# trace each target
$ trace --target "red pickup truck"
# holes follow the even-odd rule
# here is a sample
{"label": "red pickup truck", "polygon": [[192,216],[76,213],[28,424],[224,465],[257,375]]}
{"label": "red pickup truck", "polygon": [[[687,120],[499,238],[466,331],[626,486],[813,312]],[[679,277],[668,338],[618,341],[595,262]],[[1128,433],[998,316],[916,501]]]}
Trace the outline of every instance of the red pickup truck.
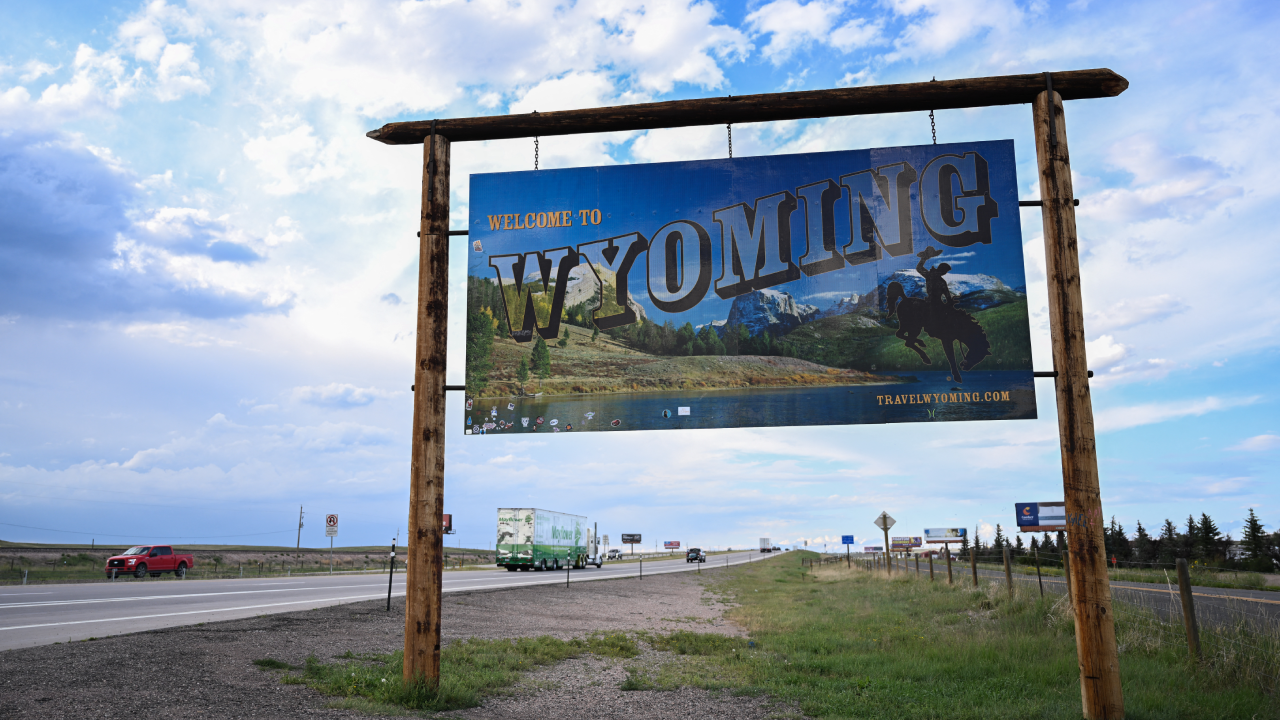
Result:
{"label": "red pickup truck", "polygon": [[165,545],[135,546],[121,554],[108,559],[105,569],[108,578],[130,574],[140,579],[146,576],[157,577],[164,573],[172,573],[179,579],[185,578],[188,569],[194,566],[193,556],[189,554],[175,554],[171,546]]}

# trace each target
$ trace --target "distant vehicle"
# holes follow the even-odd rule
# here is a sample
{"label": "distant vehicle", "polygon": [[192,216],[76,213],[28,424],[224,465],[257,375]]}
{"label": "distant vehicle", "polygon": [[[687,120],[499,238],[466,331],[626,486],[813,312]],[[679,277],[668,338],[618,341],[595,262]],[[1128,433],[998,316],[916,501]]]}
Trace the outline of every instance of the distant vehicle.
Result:
{"label": "distant vehicle", "polygon": [[781,552],[781,548],[778,546],[773,546],[771,550],[773,552]]}
{"label": "distant vehicle", "polygon": [[623,556],[623,552],[619,549],[610,549],[605,559],[610,560],[621,559]]}
{"label": "distant vehicle", "polygon": [[759,552],[764,553],[768,553],[772,552],[773,548],[772,543],[770,538],[760,538],[759,543]]}
{"label": "distant vehicle", "polygon": [[588,525],[586,517],[531,508],[499,508],[496,549],[497,565],[510,571],[523,570],[558,570],[564,567],[583,568],[589,565],[601,566],[604,559],[600,556],[593,526]]}
{"label": "distant vehicle", "polygon": [[707,557],[705,552],[698,548],[694,547],[688,549],[686,556],[686,561],[691,563],[694,562],[706,562]]}
{"label": "distant vehicle", "polygon": [[194,566],[193,556],[189,554],[175,554],[169,544],[155,546],[134,546],[120,555],[109,558],[105,567],[106,577],[121,576],[132,573],[138,579],[148,576],[157,577],[165,573],[172,573],[177,579],[185,578],[188,569]]}

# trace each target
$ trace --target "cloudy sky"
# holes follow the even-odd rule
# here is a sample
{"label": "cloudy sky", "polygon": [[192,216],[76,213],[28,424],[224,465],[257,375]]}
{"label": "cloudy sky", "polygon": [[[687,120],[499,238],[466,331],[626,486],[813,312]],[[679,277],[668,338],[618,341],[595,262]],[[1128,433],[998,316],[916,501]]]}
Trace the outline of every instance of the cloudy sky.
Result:
{"label": "cloudy sky", "polygon": [[[383,147],[363,134],[389,121],[563,109],[637,102],[1109,66],[1132,83],[1120,98],[1070,102],[1066,110],[1079,207],[1081,257],[1104,504],[1127,528],[1207,512],[1236,535],[1249,506],[1280,527],[1280,420],[1276,420],[1280,300],[1274,211],[1280,204],[1270,148],[1280,129],[1275,46],[1280,14],[1269,3],[962,0],[778,0],[743,3],[679,0],[402,2],[159,0],[152,2],[6,3],[0,24],[0,539],[30,541],[293,543],[299,504],[308,511],[302,544],[323,546],[322,514],[341,513],[340,544],[387,543],[406,519],[421,147]],[[874,516],[886,509],[913,535],[928,526],[1013,524],[1013,502],[1062,498],[1052,381],[1040,380],[1038,421],[540,436],[536,439],[462,436],[460,398],[451,398],[445,499],[465,547],[492,543],[496,506],[535,506],[588,515],[604,532],[717,546],[872,536]],[[926,113],[735,126],[735,156],[930,143]],[[724,157],[723,127],[543,139],[542,168]],[[938,141],[1015,140],[1021,197],[1037,197],[1030,106],[937,112]],[[533,168],[531,140],[454,146],[454,226],[466,224],[468,173]],[[1040,216],[1022,211],[1036,368],[1051,369]],[[453,326],[461,326],[465,246],[453,248]],[[451,335],[451,382],[461,382],[461,335]]]}

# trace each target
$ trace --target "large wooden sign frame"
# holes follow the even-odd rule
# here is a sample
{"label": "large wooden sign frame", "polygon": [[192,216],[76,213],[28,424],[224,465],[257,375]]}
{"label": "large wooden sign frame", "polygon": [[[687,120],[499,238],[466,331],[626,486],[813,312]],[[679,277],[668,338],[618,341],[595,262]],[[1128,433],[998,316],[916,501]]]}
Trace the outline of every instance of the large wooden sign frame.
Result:
{"label": "large wooden sign frame", "polygon": [[1068,530],[1067,539],[1072,559],[1068,581],[1072,591],[1084,718],[1122,718],[1124,714],[1105,550],[1093,417],[1086,359],[1076,227],[1063,100],[1119,96],[1128,86],[1128,80],[1107,69],[1086,70],[679,101],[557,112],[390,123],[367,134],[385,144],[424,144],[420,229],[420,256],[404,654],[405,682],[438,683],[440,669],[443,493],[445,422],[445,372],[448,287],[448,236],[467,233],[449,230],[450,152],[452,142],[758,122],[1032,103],[1046,254],[1053,359]]}

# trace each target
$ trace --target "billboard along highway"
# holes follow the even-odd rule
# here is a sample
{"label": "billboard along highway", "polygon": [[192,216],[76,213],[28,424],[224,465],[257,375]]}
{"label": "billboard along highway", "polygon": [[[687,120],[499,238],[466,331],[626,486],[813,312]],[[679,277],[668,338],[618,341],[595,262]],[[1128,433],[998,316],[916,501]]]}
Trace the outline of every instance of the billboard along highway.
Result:
{"label": "billboard along highway", "polygon": [[469,228],[466,433],[483,434],[1017,419],[1036,417],[1013,145],[1012,140],[748,158],[471,175]]}

